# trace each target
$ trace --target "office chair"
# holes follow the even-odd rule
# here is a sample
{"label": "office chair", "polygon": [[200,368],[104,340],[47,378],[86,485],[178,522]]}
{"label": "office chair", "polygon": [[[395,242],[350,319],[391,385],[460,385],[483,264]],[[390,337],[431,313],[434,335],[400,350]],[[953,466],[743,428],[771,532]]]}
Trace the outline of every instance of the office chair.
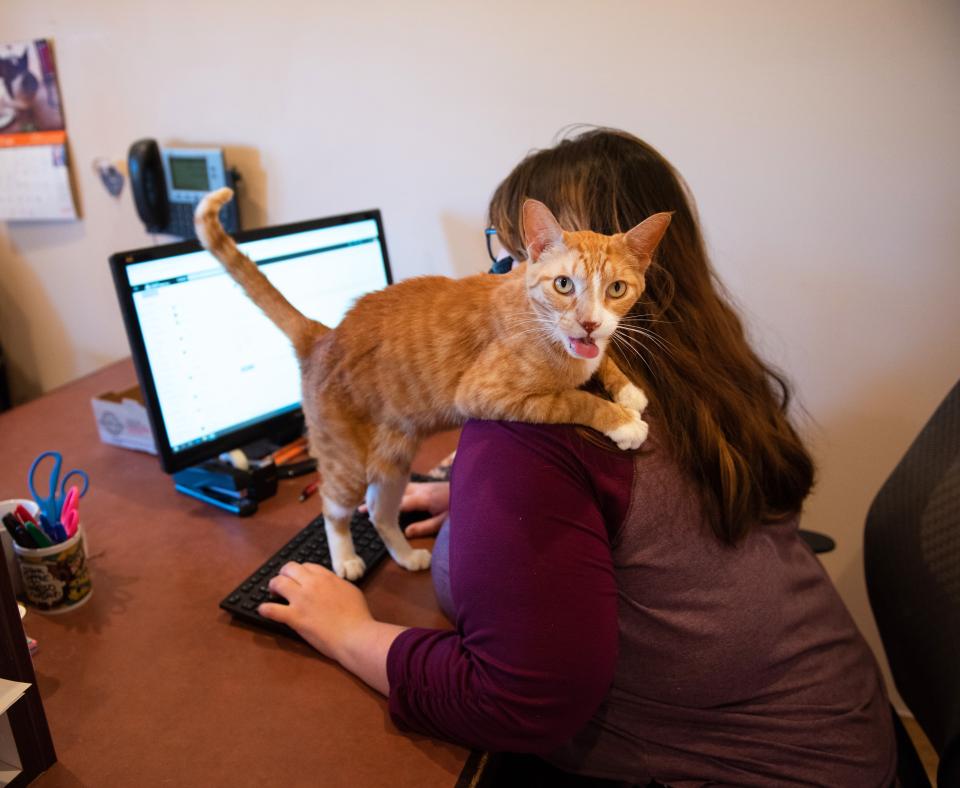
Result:
{"label": "office chair", "polygon": [[[864,563],[869,598],[897,688],[939,755],[938,783],[942,786],[960,786],[960,381],[939,406],[878,493],[868,512],[864,535]],[[900,762],[898,773],[902,786],[929,785],[922,771],[915,774],[920,760],[895,714]]]}

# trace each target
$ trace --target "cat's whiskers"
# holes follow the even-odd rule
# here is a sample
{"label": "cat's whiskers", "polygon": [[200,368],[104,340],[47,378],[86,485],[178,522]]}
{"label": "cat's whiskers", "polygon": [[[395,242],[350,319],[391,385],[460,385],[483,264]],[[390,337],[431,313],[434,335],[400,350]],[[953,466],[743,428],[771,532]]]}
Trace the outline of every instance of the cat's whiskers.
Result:
{"label": "cat's whiskers", "polygon": [[628,314],[620,318],[620,322],[624,322],[631,323],[635,322],[669,324],[675,324],[677,321],[666,320],[642,315],[634,315]]}
{"label": "cat's whiskers", "polygon": [[511,330],[523,329],[518,334],[531,333],[541,333],[548,339],[553,333],[555,325],[553,320],[548,316],[540,313],[534,309],[533,310],[516,312],[505,316],[505,321]]}
{"label": "cat's whiskers", "polygon": [[622,331],[636,339],[638,335],[651,341],[667,354],[672,354],[672,344],[667,340],[646,329],[634,326],[625,326],[621,324],[617,328],[617,332]]}
{"label": "cat's whiskers", "polygon": [[508,316],[507,325],[515,337],[516,336],[531,333],[549,334],[552,330],[552,325],[546,320],[538,316],[526,316],[510,319]]}
{"label": "cat's whiskers", "polygon": [[672,344],[669,339],[655,331],[641,326],[631,325],[626,325],[619,323],[616,330],[633,335],[640,335],[658,344],[666,350],[672,348]]}
{"label": "cat's whiskers", "polygon": [[640,344],[638,340],[632,340],[615,332],[611,335],[611,339],[616,346],[620,349],[624,356],[636,355],[644,364],[648,369],[653,376],[654,374],[653,369],[645,357],[643,351],[645,348]]}
{"label": "cat's whiskers", "polygon": [[514,316],[509,315],[505,316],[505,321],[511,325],[520,325],[534,323],[541,324],[545,324],[547,323],[546,319],[540,316],[528,314],[518,314]]}

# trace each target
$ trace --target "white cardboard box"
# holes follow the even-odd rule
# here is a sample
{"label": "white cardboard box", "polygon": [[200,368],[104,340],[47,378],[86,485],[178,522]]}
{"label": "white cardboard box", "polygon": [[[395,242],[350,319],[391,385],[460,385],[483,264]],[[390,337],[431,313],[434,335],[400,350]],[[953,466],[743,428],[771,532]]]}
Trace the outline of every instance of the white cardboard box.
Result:
{"label": "white cardboard box", "polygon": [[140,451],[156,454],[155,444],[139,386],[135,386],[120,392],[108,392],[92,398],[92,405],[101,440],[106,443]]}

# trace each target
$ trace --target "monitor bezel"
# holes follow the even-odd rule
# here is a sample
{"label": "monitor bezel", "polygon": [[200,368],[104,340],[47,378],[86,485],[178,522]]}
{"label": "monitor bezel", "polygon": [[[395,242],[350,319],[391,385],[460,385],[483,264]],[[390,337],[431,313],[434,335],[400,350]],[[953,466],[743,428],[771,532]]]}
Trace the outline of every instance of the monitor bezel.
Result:
{"label": "monitor bezel", "polygon": [[[164,471],[171,474],[215,457],[222,453],[261,439],[286,439],[302,432],[304,420],[302,410],[298,407],[290,411],[224,434],[217,438],[177,452],[172,449],[163,419],[153,374],[149,363],[142,331],[133,301],[133,294],[126,272],[128,266],[170,256],[202,251],[202,247],[198,240],[184,241],[114,253],[108,258],[133,361],[161,465]],[[387,286],[393,282],[381,213],[378,208],[362,211],[232,233],[232,237],[239,243],[254,241],[372,219],[376,222]]]}

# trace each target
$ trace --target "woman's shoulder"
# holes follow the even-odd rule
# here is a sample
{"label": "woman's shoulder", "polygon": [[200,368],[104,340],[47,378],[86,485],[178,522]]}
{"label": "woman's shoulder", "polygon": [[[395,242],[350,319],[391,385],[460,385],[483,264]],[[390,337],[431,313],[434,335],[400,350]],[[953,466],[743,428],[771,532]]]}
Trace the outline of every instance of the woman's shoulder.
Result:
{"label": "woman's shoulder", "polygon": [[661,443],[656,425],[652,423],[649,437],[639,451],[621,451],[601,433],[588,427],[575,424],[552,424],[486,420],[469,420],[462,428],[459,451],[502,452],[507,451],[531,454],[541,453],[549,456],[558,454],[605,466],[609,465],[632,466],[638,457],[645,458],[654,453],[661,453]]}
{"label": "woman's shoulder", "polygon": [[620,451],[600,434],[578,425],[560,424],[535,424],[518,422],[470,420],[463,427],[457,453],[457,464],[473,476],[481,473],[490,478],[518,482],[523,486],[540,488],[537,492],[558,484],[574,485],[591,497],[619,523],[629,503],[633,482],[636,454]]}
{"label": "woman's shoulder", "polygon": [[512,421],[470,420],[463,426],[458,453],[465,450],[477,452],[506,452],[522,454],[541,454],[547,456],[573,457],[586,460],[597,454],[609,455],[627,463],[631,462],[629,453],[621,452],[601,434],[586,427],[572,424],[541,424]]}

